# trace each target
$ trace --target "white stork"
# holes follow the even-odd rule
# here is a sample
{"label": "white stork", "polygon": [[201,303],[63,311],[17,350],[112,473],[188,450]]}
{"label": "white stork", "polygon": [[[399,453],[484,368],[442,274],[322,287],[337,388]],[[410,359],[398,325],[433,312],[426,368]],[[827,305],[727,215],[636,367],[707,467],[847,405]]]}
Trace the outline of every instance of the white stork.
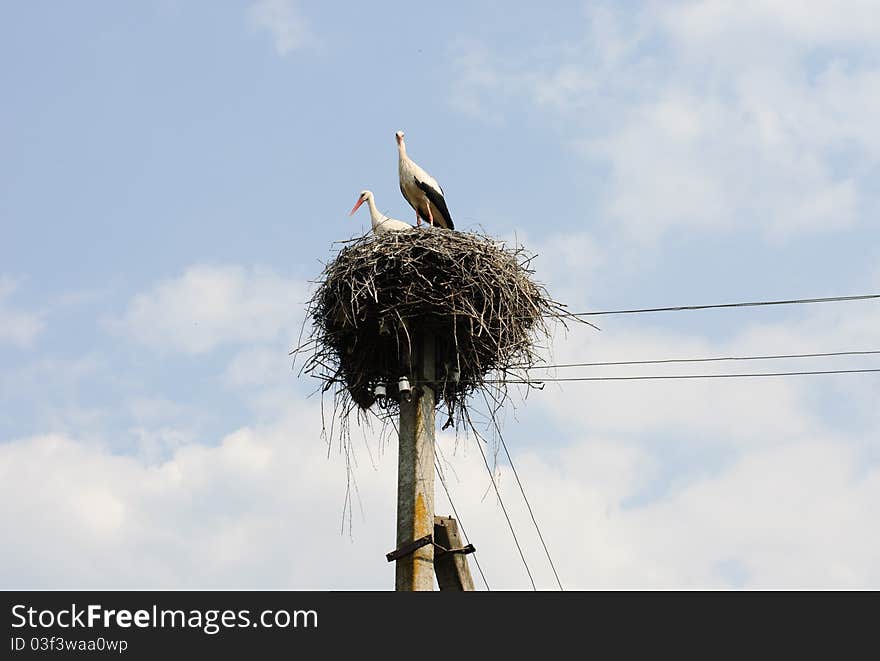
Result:
{"label": "white stork", "polygon": [[399,131],[395,133],[399,154],[399,179],[400,189],[404,197],[416,212],[417,225],[421,224],[422,219],[427,219],[431,225],[435,225],[448,229],[454,229],[454,225],[445,201],[443,190],[437,181],[407,156],[403,132]]}
{"label": "white stork", "polygon": [[403,221],[390,218],[379,212],[374,201],[374,197],[372,192],[368,190],[364,190],[360,194],[356,203],[349,215],[353,215],[364,202],[368,203],[370,213],[373,232],[377,235],[392,231],[413,230],[413,226]]}

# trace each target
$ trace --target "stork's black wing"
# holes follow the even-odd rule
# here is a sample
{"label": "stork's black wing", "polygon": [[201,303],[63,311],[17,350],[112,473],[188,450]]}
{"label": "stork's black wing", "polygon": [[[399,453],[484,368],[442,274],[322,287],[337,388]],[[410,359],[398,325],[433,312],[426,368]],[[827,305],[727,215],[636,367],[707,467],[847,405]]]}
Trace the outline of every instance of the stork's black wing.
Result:
{"label": "stork's black wing", "polygon": [[415,184],[426,194],[429,201],[440,211],[445,227],[451,230],[455,228],[449,211],[446,204],[442,191],[435,188],[421,181],[414,177]]}

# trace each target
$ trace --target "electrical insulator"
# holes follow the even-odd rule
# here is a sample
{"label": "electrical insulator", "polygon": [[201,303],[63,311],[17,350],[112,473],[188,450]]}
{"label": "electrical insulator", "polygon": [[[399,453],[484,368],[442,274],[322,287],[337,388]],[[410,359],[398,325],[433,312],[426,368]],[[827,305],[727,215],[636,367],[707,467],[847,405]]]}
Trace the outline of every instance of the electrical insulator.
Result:
{"label": "electrical insulator", "polygon": [[398,388],[401,400],[408,402],[411,401],[411,388],[407,376],[401,376],[398,383]]}

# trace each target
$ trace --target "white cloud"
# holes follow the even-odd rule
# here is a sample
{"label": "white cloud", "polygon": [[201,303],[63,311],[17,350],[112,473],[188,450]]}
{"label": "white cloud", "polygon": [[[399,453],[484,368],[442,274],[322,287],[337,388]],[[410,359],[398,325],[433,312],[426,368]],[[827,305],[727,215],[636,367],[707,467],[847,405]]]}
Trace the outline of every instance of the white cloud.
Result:
{"label": "white cloud", "polygon": [[156,428],[137,426],[128,430],[128,434],[132,437],[135,457],[146,464],[160,464],[172,456],[177,449],[182,448],[197,441],[195,434],[189,431],[170,426]]}
{"label": "white cloud", "polygon": [[[542,419],[528,450],[515,455],[543,528],[565,581],[580,587],[695,587],[745,585],[751,587],[863,587],[880,585],[880,574],[871,560],[880,552],[880,537],[872,523],[872,500],[880,494],[880,465],[874,431],[880,420],[880,384],[873,375],[742,380],[550,384],[525,404],[550,413],[552,422]],[[880,323],[880,312],[870,303],[835,311],[832,306],[812,308],[796,322],[751,323],[727,340],[712,342],[695,334],[662,332],[640,323],[570,336],[559,348],[559,361],[599,359],[604,360],[798,352],[873,347],[869,329]],[[637,366],[630,369],[577,369],[578,375],[760,371],[817,368],[790,361],[677,367]],[[525,538],[531,565],[545,568],[544,587],[554,585],[536,539]],[[460,486],[473,517],[480,490],[477,471]],[[827,368],[876,367],[876,360],[861,357],[822,363]],[[574,441],[565,447],[539,444],[543,429],[551,439],[566,431]],[[483,539],[493,513],[485,509],[486,520],[467,523]],[[503,475],[507,502],[518,499],[512,476]],[[503,566],[523,588],[523,570],[512,561]],[[517,515],[521,534],[528,534],[528,517]],[[845,414],[828,411],[839,405],[845,406]],[[490,528],[494,535],[510,535],[500,528]]]}
{"label": "white cloud", "polygon": [[27,347],[32,345],[34,340],[45,328],[45,323],[37,313],[22,311],[9,307],[5,300],[18,289],[18,284],[11,278],[7,276],[0,276],[0,344],[7,343],[20,347]]}
{"label": "white cloud", "polygon": [[81,388],[85,381],[106,370],[107,366],[104,360],[95,354],[91,354],[78,357],[62,358],[43,357],[15,368],[4,369],[0,374],[0,398],[8,401],[17,397],[39,402],[52,398],[71,399]]}
{"label": "white cloud", "polygon": [[279,55],[285,55],[293,51],[307,47],[315,43],[315,38],[310,29],[308,22],[301,14],[295,0],[256,0],[249,9],[249,19],[252,26],[268,31],[273,37],[276,50]]}
{"label": "white cloud", "polygon": [[505,77],[493,64],[483,46],[466,45],[456,49],[459,53],[456,57],[455,63],[460,75],[455,82],[453,91],[449,98],[452,106],[458,111],[476,118],[498,123],[503,115],[482,100],[483,91],[503,89],[509,92],[508,83],[518,83],[515,77]]}
{"label": "white cloud", "polygon": [[111,327],[130,336],[137,341],[158,350],[175,350],[190,354],[201,354],[226,344],[253,342],[293,342],[298,333],[306,289],[301,282],[284,278],[271,271],[258,268],[248,269],[238,266],[213,266],[199,265],[190,267],[179,277],[162,282],[149,291],[136,295],[130,303],[124,317],[111,323]]}
{"label": "white cloud", "polygon": [[224,372],[224,381],[229,385],[235,387],[247,387],[277,384],[292,380],[294,376],[291,369],[292,360],[285,349],[260,346],[254,346],[243,350],[235,355]]}
{"label": "white cloud", "polygon": [[577,42],[551,45],[530,44],[516,53],[490,53],[482,46],[465,47],[457,56],[459,75],[453,85],[452,104],[470,115],[501,121],[514,98],[535,106],[565,130],[559,138],[579,151],[587,161],[608,167],[604,210],[606,219],[632,240],[650,243],[672,231],[728,232],[740,228],[756,229],[772,240],[838,230],[857,224],[878,197],[872,175],[880,161],[880,141],[872,123],[880,110],[880,69],[876,64],[880,31],[870,3],[819,3],[751,2],[731,4],[708,0],[701,2],[647,4],[638,10],[591,5],[584,35]]}
{"label": "white cloud", "polygon": [[783,0],[768,2],[760,0],[745,0],[734,5],[718,0],[707,0],[700,2],[679,3],[675,6],[661,7],[657,14],[669,30],[684,40],[702,47],[711,43],[729,45],[737,43],[745,56],[750,56],[750,51],[742,47],[742,37],[753,37],[756,29],[765,30],[766,44],[776,41],[779,48],[786,48],[789,43],[811,47],[869,42],[877,36],[878,29],[875,23],[876,5],[870,0],[850,0],[833,4],[816,0],[791,5]]}
{"label": "white cloud", "polygon": [[[790,443],[752,450],[715,473],[701,476],[644,506],[626,507],[605,489],[590,487],[589,477],[580,472],[592,463],[594,451],[588,442],[578,447],[579,456],[567,452],[550,466],[544,457],[532,456],[522,461],[521,471],[531,487],[556,481],[552,491],[541,491],[541,520],[551,531],[558,562],[563,563],[569,582],[580,586],[681,587],[730,586],[733,582],[720,568],[731,558],[745,569],[744,584],[753,587],[862,587],[880,584],[880,575],[871,559],[880,548],[880,536],[871,524],[871,503],[880,488],[880,473],[875,465],[868,473],[858,476],[859,456],[843,439],[830,438],[819,440],[807,436]],[[638,482],[637,466],[624,464],[623,475]],[[573,510],[579,513],[576,522],[569,519]]]}
{"label": "white cloud", "polygon": [[[505,431],[521,477],[565,585],[569,588],[618,587],[879,587],[880,534],[873,523],[880,482],[875,444],[859,424],[833,425],[814,406],[817,397],[847,401],[847,417],[877,428],[877,381],[862,376],[833,379],[680,383],[571,385],[534,394]],[[0,444],[0,495],[8,505],[0,513],[0,526],[18,531],[2,551],[0,582],[8,587],[343,588],[390,588],[394,574],[382,555],[393,547],[396,443],[377,444],[375,431],[353,429],[357,481],[352,536],[341,534],[345,484],[344,457],[320,440],[320,407],[289,395],[266,424],[246,426],[204,445],[164,421],[178,411],[167,401],[136,403],[143,423],[133,430],[140,452],[125,457],[71,435],[40,435]],[[648,357],[852,347],[870,340],[880,320],[874,305],[852,307],[844,317],[828,308],[811,308],[793,332],[791,324],[750,324],[724,342],[711,342],[701,336],[637,328],[570,337],[559,358],[589,358],[595,348],[607,359]],[[473,443],[440,434],[450,490],[494,589],[529,587],[503,517]],[[509,467],[499,467],[501,492],[539,587],[551,590],[555,583]],[[244,368],[272,357],[260,349],[242,352],[226,374],[237,388],[267,384]],[[438,483],[437,513],[450,511]]]}
{"label": "white cloud", "polygon": [[353,537],[341,533],[345,480],[344,460],[333,452],[330,458],[320,435],[320,411],[293,403],[282,418],[267,426],[239,428],[211,447],[188,442],[163,449],[162,455],[119,456],[100,446],[65,435],[43,435],[0,443],[0,492],[10,505],[0,512],[0,523],[15,526],[16,532],[3,547],[0,583],[6,587],[223,587],[276,588],[379,587],[393,584],[393,571],[382,556],[394,545],[393,466],[389,463],[382,476],[366,468],[358,473],[360,493],[370,526],[365,526],[356,504]]}
{"label": "white cloud", "polygon": [[132,418],[138,422],[148,424],[160,422],[174,421],[187,414],[191,416],[193,412],[187,407],[164,397],[149,397],[140,395],[132,397],[126,404]]}
{"label": "white cloud", "polygon": [[[582,231],[563,233],[533,234],[518,228],[515,233],[503,238],[507,247],[522,246],[527,254],[535,256],[527,266],[535,271],[534,277],[538,282],[551,287],[553,297],[571,306],[580,306],[585,304],[584,298],[593,290],[597,276],[608,266],[609,247],[601,244],[591,233]],[[616,263],[615,268],[619,274],[625,270],[627,265]]]}
{"label": "white cloud", "polygon": [[[345,459],[320,439],[320,408],[296,395],[283,343],[298,332],[303,286],[265,271],[235,267],[194,267],[134,298],[118,326],[151,346],[199,354],[225,344],[238,345],[222,377],[227,385],[241,390],[264,421],[210,439],[182,424],[200,412],[163,397],[130,397],[122,406],[135,421],[111,449],[92,440],[87,420],[68,425],[68,434],[41,434],[0,444],[0,528],[18,531],[0,551],[0,584],[12,588],[389,588],[394,570],[382,557],[394,545],[395,442],[378,447],[374,431],[353,430],[357,483],[352,534],[341,533],[345,483]],[[876,561],[880,546],[873,513],[880,491],[880,472],[873,430],[880,422],[876,376],[748,381],[552,385],[528,398],[516,424],[510,415],[505,432],[537,517],[566,587],[880,587]],[[870,302],[800,308],[783,323],[748,323],[717,342],[696,333],[674,332],[627,320],[609,322],[602,333],[577,331],[556,346],[558,362],[873,348],[880,309]],[[452,466],[449,488],[494,589],[529,587],[496,499],[490,492],[479,452],[445,433],[440,442]],[[537,250],[563,257],[538,271],[558,281],[589,279],[607,257],[587,233],[568,241],[551,235]],[[499,468],[501,491],[539,587],[551,590],[555,584],[509,468]],[[57,371],[75,380],[107,367],[91,358],[65,365],[49,361],[33,367],[28,387],[41,385]],[[847,425],[815,402],[846,402]],[[437,513],[450,512],[438,483]],[[0,383],[14,389],[17,378]]]}
{"label": "white cloud", "polygon": [[[743,380],[717,380],[708,385],[705,381],[691,380],[665,384],[651,381],[547,384],[541,401],[563,419],[576,409],[578,413],[569,423],[606,434],[621,436],[655,435],[658,431],[683,437],[698,434],[699,443],[710,445],[735,440],[745,443],[764,443],[800,437],[814,426],[815,421],[799,399],[798,385],[766,379],[755,382]],[[727,344],[711,343],[701,337],[662,332],[648,328],[630,331],[607,327],[600,333],[588,329],[571,334],[564,342],[557,343],[554,359],[558,363],[733,355],[748,355],[753,347],[736,339]],[[641,365],[556,371],[555,376],[628,376],[652,374],[718,373],[753,370],[755,365],[717,363],[701,365]],[[749,416],[740,416],[741,411],[749,411]],[[731,419],[739,422],[731,427]]]}
{"label": "white cloud", "polygon": [[[828,420],[828,407],[815,406],[820,399],[856,401],[878,396],[876,377],[866,376],[693,380],[547,384],[541,402],[563,422],[597,432],[631,438],[653,438],[659,433],[691,438],[705,447],[717,444],[773,444],[821,433],[830,435],[840,420]],[[717,340],[698,332],[673,331],[657,324],[658,319],[605,318],[602,332],[578,326],[554,339],[552,363],[569,363],[827,352],[876,349],[876,329],[880,323],[880,309],[874,301],[846,304],[844,308],[826,305],[795,311],[774,322],[760,322],[754,318]],[[843,358],[775,361],[739,361],[581,368],[534,372],[532,376],[611,376],[703,374],[880,367],[880,360],[870,355]],[[862,415],[880,414],[877,406],[863,400]]]}

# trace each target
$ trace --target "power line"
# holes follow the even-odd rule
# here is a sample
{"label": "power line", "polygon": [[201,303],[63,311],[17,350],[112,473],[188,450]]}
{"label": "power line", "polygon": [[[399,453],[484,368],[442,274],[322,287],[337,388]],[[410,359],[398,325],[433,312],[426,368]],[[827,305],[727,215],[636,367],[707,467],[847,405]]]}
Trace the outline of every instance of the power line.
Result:
{"label": "power line", "polygon": [[578,377],[551,377],[538,379],[506,380],[489,380],[485,383],[530,384],[541,384],[551,382],[589,381],[657,380],[672,379],[701,379],[724,378],[771,377],[797,376],[804,375],[854,374],[861,373],[875,373],[880,372],[880,367],[870,369],[832,370],[810,371],[775,372],[747,373],[719,374],[658,375],[618,376]]}
{"label": "power line", "polygon": [[477,437],[476,443],[479,449],[489,476],[491,482],[494,488],[509,528],[514,539],[515,544],[532,586],[533,590],[537,590],[532,574],[529,568],[506,508],[497,485],[493,474],[488,462],[485,452],[482,447],[481,441]]}
{"label": "power line", "polygon": [[554,563],[533,512],[532,508],[525,492],[503,437],[499,435],[501,442],[509,463],[527,507],[531,518],[535,527],[554,575],[561,591],[565,591],[563,587]]}
{"label": "power line", "polygon": [[[461,530],[466,544],[470,542],[462,521],[457,511],[446,483],[445,478],[441,472],[435,455],[435,468],[454,514]],[[478,570],[486,587],[486,591],[491,591],[487,580],[477,557],[476,552],[472,554]]]}
{"label": "power line", "polygon": [[736,356],[693,358],[643,360],[593,362],[541,365],[520,368],[525,370],[550,369],[580,367],[613,366],[657,364],[714,362],[729,361],[742,361],[823,357],[833,357],[880,354],[880,350],[861,350],[851,351],[773,355]]}
{"label": "power line", "polygon": [[625,314],[660,312],[673,311],[684,311],[725,308],[783,305],[835,302],[876,299],[880,298],[880,294],[865,294],[867,295],[844,296],[816,298],[746,302],[703,305],[694,305],[650,308],[614,310],[572,313],[573,317]]}

